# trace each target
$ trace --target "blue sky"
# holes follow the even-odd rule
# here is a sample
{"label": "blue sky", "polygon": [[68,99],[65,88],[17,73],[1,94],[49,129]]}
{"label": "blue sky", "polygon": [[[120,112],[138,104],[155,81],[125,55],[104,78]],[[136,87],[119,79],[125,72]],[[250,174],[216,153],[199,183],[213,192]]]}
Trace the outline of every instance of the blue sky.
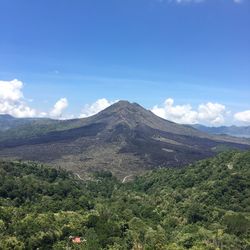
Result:
{"label": "blue sky", "polygon": [[[62,111],[59,116],[70,117],[85,113],[91,114],[88,109],[95,109],[96,101],[105,97],[107,101],[104,107],[116,100],[123,99],[139,103],[147,108],[155,110],[158,115],[179,122],[200,122],[206,124],[250,124],[250,34],[249,30],[250,16],[250,1],[220,0],[184,0],[180,1],[158,0],[76,0],[72,1],[68,0],[0,0],[0,82],[0,91],[4,92],[13,79],[18,79],[22,86],[18,85],[20,98],[16,100],[9,98],[8,109],[4,105],[8,97],[0,94],[0,113],[11,113],[17,116],[50,115],[56,103],[64,98]],[[19,105],[34,111],[32,114],[13,111]],[[192,112],[189,117],[184,117],[185,112]],[[103,105],[99,102],[97,110]],[[201,118],[206,112],[207,118]],[[236,113],[240,113],[237,119]]]}

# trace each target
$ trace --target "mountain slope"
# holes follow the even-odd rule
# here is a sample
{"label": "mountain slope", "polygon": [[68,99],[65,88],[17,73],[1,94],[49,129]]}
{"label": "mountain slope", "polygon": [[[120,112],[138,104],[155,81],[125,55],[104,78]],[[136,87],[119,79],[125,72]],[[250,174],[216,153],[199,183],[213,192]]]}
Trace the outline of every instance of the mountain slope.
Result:
{"label": "mountain slope", "polygon": [[140,173],[153,168],[182,166],[191,162],[211,156],[222,149],[234,148],[241,149],[250,149],[249,142],[240,139],[227,137],[212,136],[188,126],[178,124],[162,119],[135,103],[132,104],[126,101],[120,101],[97,114],[91,117],[84,119],[61,121],[53,121],[55,124],[44,125],[44,130],[40,133],[32,133],[23,138],[17,137],[4,139],[0,141],[0,157],[14,158],[46,162],[69,169],[83,176],[83,173],[90,172],[100,169],[110,170],[119,178]]}
{"label": "mountain slope", "polygon": [[16,118],[9,115],[0,115],[0,142],[5,140],[22,139],[33,138],[52,131],[59,131],[81,126],[81,119],[65,120],[58,120],[47,118]]}
{"label": "mountain slope", "polygon": [[47,121],[51,119],[31,118],[16,118],[10,115],[6,115],[0,114],[0,132],[5,132],[11,129],[15,129],[19,127],[24,126],[31,124],[35,122],[42,121]]}

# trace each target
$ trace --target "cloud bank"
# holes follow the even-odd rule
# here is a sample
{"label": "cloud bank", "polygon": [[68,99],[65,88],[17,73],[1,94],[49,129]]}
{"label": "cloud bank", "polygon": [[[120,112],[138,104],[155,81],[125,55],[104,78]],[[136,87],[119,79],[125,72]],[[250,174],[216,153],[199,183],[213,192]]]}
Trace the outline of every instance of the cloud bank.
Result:
{"label": "cloud bank", "polygon": [[[66,97],[60,98],[49,111],[39,111],[31,107],[29,102],[24,98],[23,89],[24,85],[22,81],[16,79],[9,81],[0,80],[0,114],[9,114],[16,117],[50,117],[56,119],[63,119],[77,117],[83,118],[91,116],[99,112],[118,101],[112,101],[105,98],[101,98],[90,104],[85,104],[79,115],[65,116],[64,112],[69,105],[68,101]],[[199,123],[207,125],[221,125],[226,123],[226,121],[233,121],[239,124],[250,125],[250,110],[240,111],[230,115],[230,112],[224,105],[219,103],[209,102],[198,105],[198,107],[194,109],[190,104],[176,105],[175,106],[173,98],[167,98],[163,104],[155,105],[150,111],[163,118],[174,122],[186,124],[192,124]]]}
{"label": "cloud bank", "polygon": [[63,111],[68,107],[68,100],[66,98],[62,98],[58,100],[55,104],[53,108],[50,113],[50,116],[53,117],[57,118],[61,118],[62,116]]}
{"label": "cloud bank", "polygon": [[250,110],[246,110],[246,111],[239,112],[235,114],[234,113],[234,118],[238,121],[245,123],[250,124]]}
{"label": "cloud bank", "polygon": [[204,0],[169,0],[169,2],[184,3],[200,3],[206,1]]}
{"label": "cloud bank", "polygon": [[15,79],[11,81],[0,81],[0,113],[14,115],[12,116],[21,117],[32,117],[36,115],[37,115],[36,111],[28,106],[24,99],[22,91],[23,86],[22,82],[16,79]]}
{"label": "cloud bank", "polygon": [[48,113],[43,111],[41,112],[35,109],[30,107],[24,97],[23,92],[23,87],[24,85],[22,81],[16,79],[9,81],[4,81],[0,80],[0,114],[9,114],[18,118],[25,117],[44,117],[61,118],[63,112],[68,105],[68,102],[66,98],[62,98],[56,102],[52,110]]}
{"label": "cloud bank", "polygon": [[[209,1],[207,0],[168,0],[169,3],[186,4],[184,3],[200,3]],[[230,1],[236,4],[240,4],[244,2],[244,0],[232,0]],[[159,1],[161,2],[165,1],[163,0]]]}
{"label": "cloud bank", "polygon": [[172,98],[168,98],[161,106],[156,105],[150,110],[155,114],[165,119],[173,121],[178,123],[189,124],[204,123],[202,124],[220,125],[225,122],[226,108],[223,104],[208,102],[209,103],[199,105],[197,110],[194,110],[190,104],[180,105],[174,105],[174,101]]}

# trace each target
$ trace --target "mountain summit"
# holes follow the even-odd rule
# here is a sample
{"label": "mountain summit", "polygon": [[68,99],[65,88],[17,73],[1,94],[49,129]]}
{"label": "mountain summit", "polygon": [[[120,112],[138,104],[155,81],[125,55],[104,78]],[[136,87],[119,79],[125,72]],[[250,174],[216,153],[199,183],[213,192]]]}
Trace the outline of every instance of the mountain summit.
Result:
{"label": "mountain summit", "polygon": [[207,137],[207,135],[195,129],[190,126],[181,125],[173,122],[168,121],[157,116],[150,111],[144,108],[136,103],[131,103],[127,101],[122,100],[114,104],[92,117],[91,118],[91,122],[103,122],[107,123],[109,127],[119,124],[126,124],[129,128],[133,129],[134,128],[143,126],[143,127],[147,126],[151,128],[173,133],[186,135],[185,134]]}
{"label": "mountain summit", "polygon": [[214,136],[199,131],[192,127],[178,124],[162,119],[138,104],[125,101],[119,101],[95,115],[87,118],[62,121],[48,120],[38,120],[14,129],[0,133],[0,156],[3,157],[45,162],[63,167],[71,170],[81,175],[85,173],[100,170],[110,170],[117,176],[121,178],[130,175],[139,174],[149,169],[168,167],[179,167],[197,160],[211,156],[222,149],[232,148],[245,149],[250,149],[249,143],[243,140],[226,137]]}

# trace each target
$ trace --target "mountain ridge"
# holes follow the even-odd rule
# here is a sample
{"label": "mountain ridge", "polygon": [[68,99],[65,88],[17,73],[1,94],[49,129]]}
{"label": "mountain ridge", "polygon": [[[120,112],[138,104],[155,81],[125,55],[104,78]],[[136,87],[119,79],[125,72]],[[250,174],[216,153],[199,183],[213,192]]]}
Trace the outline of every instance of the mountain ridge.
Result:
{"label": "mountain ridge", "polygon": [[199,130],[210,134],[227,135],[233,136],[237,137],[250,138],[250,126],[236,126],[234,125],[228,126],[210,127],[199,124],[195,124],[191,126]]}

